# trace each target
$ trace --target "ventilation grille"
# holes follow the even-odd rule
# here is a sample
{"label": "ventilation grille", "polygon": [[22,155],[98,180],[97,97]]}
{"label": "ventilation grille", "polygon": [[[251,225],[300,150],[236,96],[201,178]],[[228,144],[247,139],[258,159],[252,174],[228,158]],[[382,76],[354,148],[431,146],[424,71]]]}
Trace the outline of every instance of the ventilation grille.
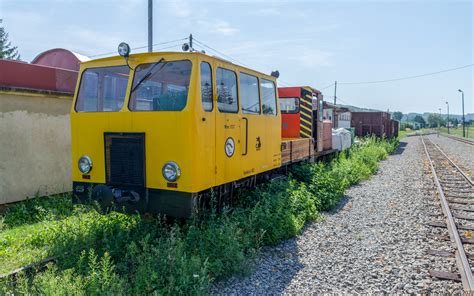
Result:
{"label": "ventilation grille", "polygon": [[145,186],[145,167],[144,134],[105,134],[106,152],[107,178],[108,184],[115,185],[138,186]]}

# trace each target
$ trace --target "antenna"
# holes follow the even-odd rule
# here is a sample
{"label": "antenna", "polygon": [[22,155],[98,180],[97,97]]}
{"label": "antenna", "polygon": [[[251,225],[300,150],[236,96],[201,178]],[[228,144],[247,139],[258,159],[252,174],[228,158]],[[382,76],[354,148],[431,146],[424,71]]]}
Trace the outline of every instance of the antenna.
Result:
{"label": "antenna", "polygon": [[188,43],[184,43],[182,46],[182,50],[186,52],[186,51],[193,52],[195,51],[193,47],[193,37],[191,33],[188,38],[189,39]]}

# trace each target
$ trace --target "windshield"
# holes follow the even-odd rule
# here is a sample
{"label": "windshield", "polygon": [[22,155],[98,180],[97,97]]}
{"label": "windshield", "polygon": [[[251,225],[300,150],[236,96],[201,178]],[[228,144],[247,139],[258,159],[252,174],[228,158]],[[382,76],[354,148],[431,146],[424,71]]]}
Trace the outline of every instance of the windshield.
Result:
{"label": "windshield", "polygon": [[191,75],[192,63],[186,59],[181,61],[171,61],[138,65],[135,70],[135,74],[132,87],[133,91],[131,95],[129,106],[130,110],[135,111],[181,111],[186,105]]}
{"label": "windshield", "polygon": [[92,68],[88,69],[83,72],[76,102],[75,110],[79,112],[108,112],[119,111],[122,107],[124,102],[130,70],[127,66],[117,66],[111,67]]}
{"label": "windshield", "polygon": [[280,107],[281,113],[285,114],[286,113],[298,113],[299,111],[299,99],[297,98],[280,98]]}

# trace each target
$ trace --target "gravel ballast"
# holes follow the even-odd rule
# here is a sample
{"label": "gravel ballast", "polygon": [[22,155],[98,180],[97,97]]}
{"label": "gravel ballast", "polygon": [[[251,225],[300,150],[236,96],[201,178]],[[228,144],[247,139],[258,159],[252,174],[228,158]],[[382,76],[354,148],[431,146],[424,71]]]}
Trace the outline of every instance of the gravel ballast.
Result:
{"label": "gravel ballast", "polygon": [[454,259],[434,257],[427,255],[428,249],[451,250],[451,243],[439,238],[447,235],[447,230],[426,226],[429,221],[441,221],[442,215],[435,197],[432,179],[427,169],[423,149],[419,137],[411,137],[403,140],[397,152],[381,163],[378,173],[362,183],[347,190],[337,210],[330,213],[324,213],[325,220],[321,222],[311,222],[307,224],[302,234],[275,246],[263,248],[252,272],[245,277],[234,277],[214,284],[210,293],[217,294],[261,294],[356,293],[390,293],[453,292],[462,290],[461,284],[432,278],[427,272],[431,269],[456,272]]}
{"label": "gravel ballast", "polygon": [[457,164],[463,167],[463,170],[470,171],[472,177],[474,174],[474,145],[470,145],[444,136],[430,135],[429,137],[434,142],[439,145],[442,150]]}

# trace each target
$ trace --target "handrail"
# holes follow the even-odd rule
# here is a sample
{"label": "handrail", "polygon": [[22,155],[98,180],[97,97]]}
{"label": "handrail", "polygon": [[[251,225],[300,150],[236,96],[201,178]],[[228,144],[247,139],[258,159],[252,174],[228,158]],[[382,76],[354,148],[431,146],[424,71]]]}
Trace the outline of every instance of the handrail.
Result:
{"label": "handrail", "polygon": [[243,156],[247,155],[248,151],[248,119],[246,117],[242,117],[243,121],[244,119],[246,123],[245,131],[246,129],[245,136],[245,153],[242,154],[242,156]]}

